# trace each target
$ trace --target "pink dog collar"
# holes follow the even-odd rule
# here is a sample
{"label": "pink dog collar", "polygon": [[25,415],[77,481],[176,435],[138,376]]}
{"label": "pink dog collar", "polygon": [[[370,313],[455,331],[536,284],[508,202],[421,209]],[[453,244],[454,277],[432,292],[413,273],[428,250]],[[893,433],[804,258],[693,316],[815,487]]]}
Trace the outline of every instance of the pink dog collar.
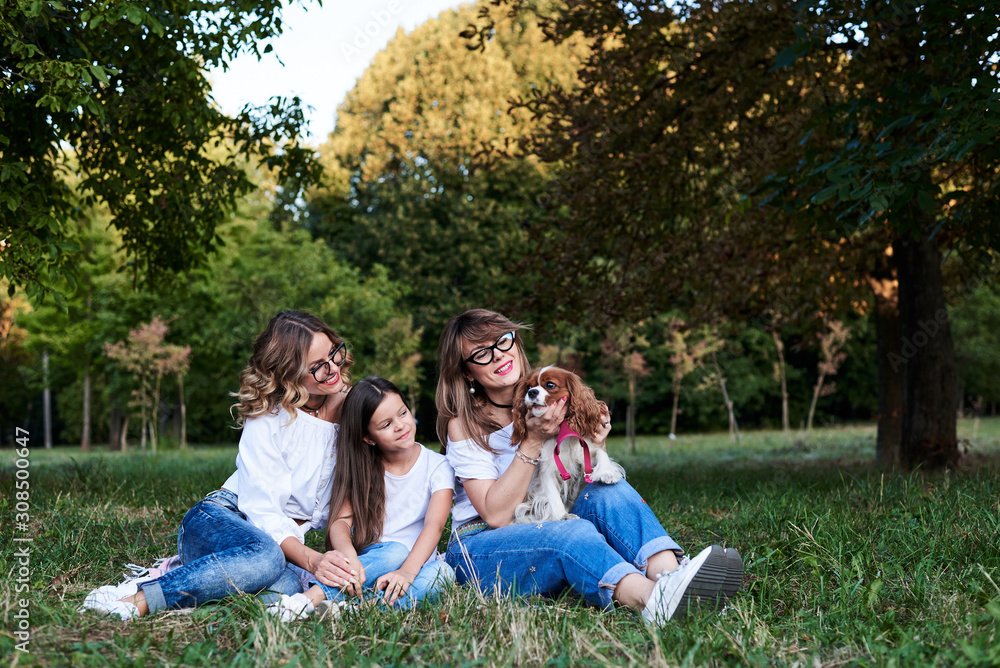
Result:
{"label": "pink dog collar", "polygon": [[559,433],[556,440],[556,445],[553,453],[556,465],[563,480],[569,480],[571,476],[562,463],[559,457],[559,451],[561,443],[567,438],[572,437],[579,439],[584,455],[585,482],[589,483],[593,482],[591,475],[593,468],[592,469],[589,447],[586,441],[571,428],[567,420],[561,424]]}

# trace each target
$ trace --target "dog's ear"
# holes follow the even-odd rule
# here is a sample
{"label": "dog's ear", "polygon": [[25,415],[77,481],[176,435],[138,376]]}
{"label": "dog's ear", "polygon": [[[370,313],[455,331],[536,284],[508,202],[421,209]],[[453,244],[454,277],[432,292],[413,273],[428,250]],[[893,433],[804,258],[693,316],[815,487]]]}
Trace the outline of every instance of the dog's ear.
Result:
{"label": "dog's ear", "polygon": [[607,405],[597,400],[593,390],[582,382],[576,374],[569,373],[567,382],[570,392],[569,410],[567,418],[572,428],[580,435],[588,438],[597,432],[601,424],[603,415],[607,412]]}
{"label": "dog's ear", "polygon": [[527,407],[524,400],[528,387],[529,377],[524,377],[516,384],[513,396],[513,429],[511,442],[516,445],[521,443],[526,436],[526,419]]}

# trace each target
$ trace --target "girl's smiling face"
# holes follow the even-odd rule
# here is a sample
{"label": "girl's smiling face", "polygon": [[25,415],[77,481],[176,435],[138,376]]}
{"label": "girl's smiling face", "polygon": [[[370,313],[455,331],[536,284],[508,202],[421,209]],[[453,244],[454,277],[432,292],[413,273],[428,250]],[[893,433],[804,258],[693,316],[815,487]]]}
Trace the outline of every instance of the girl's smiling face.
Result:
{"label": "girl's smiling face", "polygon": [[369,421],[366,441],[378,448],[384,454],[388,454],[402,452],[412,447],[415,443],[415,419],[400,395],[391,392],[386,394]]}

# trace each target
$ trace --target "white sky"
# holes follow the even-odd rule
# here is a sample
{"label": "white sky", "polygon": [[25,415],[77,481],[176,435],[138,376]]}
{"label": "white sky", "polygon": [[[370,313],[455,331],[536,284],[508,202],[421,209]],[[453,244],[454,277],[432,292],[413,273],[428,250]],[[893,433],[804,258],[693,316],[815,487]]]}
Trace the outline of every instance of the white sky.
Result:
{"label": "white sky", "polygon": [[307,110],[310,134],[309,143],[319,146],[333,129],[336,109],[376,54],[394,37],[399,26],[407,32],[445,10],[464,4],[459,0],[327,0],[322,5],[306,0],[305,7],[296,4],[283,11],[283,34],[272,43],[274,50],[258,62],[253,55],[244,55],[233,62],[228,72],[213,70],[210,74],[215,99],[225,113],[236,113],[247,101],[260,106],[273,96],[299,96],[305,105],[314,107],[312,111]]}

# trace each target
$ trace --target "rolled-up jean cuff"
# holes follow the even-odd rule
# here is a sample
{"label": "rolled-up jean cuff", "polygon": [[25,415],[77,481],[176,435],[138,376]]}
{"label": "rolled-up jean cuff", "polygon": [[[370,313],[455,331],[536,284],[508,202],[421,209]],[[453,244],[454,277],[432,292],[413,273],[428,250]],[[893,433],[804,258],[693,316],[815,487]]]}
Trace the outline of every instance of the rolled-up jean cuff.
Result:
{"label": "rolled-up jean cuff", "polygon": [[329,586],[322,583],[317,580],[310,580],[308,584],[318,586],[323,590],[327,600],[338,601],[346,598],[342,590],[339,588]]}
{"label": "rolled-up jean cuff", "polygon": [[667,550],[675,551],[678,555],[683,554],[683,550],[673,539],[668,536],[662,536],[654,539],[642,546],[637,553],[634,566],[645,576],[648,559],[654,555]]}
{"label": "rolled-up jean cuff", "polygon": [[613,596],[614,590],[619,582],[626,576],[637,572],[635,568],[626,562],[620,562],[611,567],[601,578],[598,583],[598,594],[600,598],[600,605],[606,610],[611,608],[613,604]]}
{"label": "rolled-up jean cuff", "polygon": [[139,591],[144,592],[146,603],[149,613],[153,613],[166,608],[166,602],[160,584],[155,580],[139,584]]}

